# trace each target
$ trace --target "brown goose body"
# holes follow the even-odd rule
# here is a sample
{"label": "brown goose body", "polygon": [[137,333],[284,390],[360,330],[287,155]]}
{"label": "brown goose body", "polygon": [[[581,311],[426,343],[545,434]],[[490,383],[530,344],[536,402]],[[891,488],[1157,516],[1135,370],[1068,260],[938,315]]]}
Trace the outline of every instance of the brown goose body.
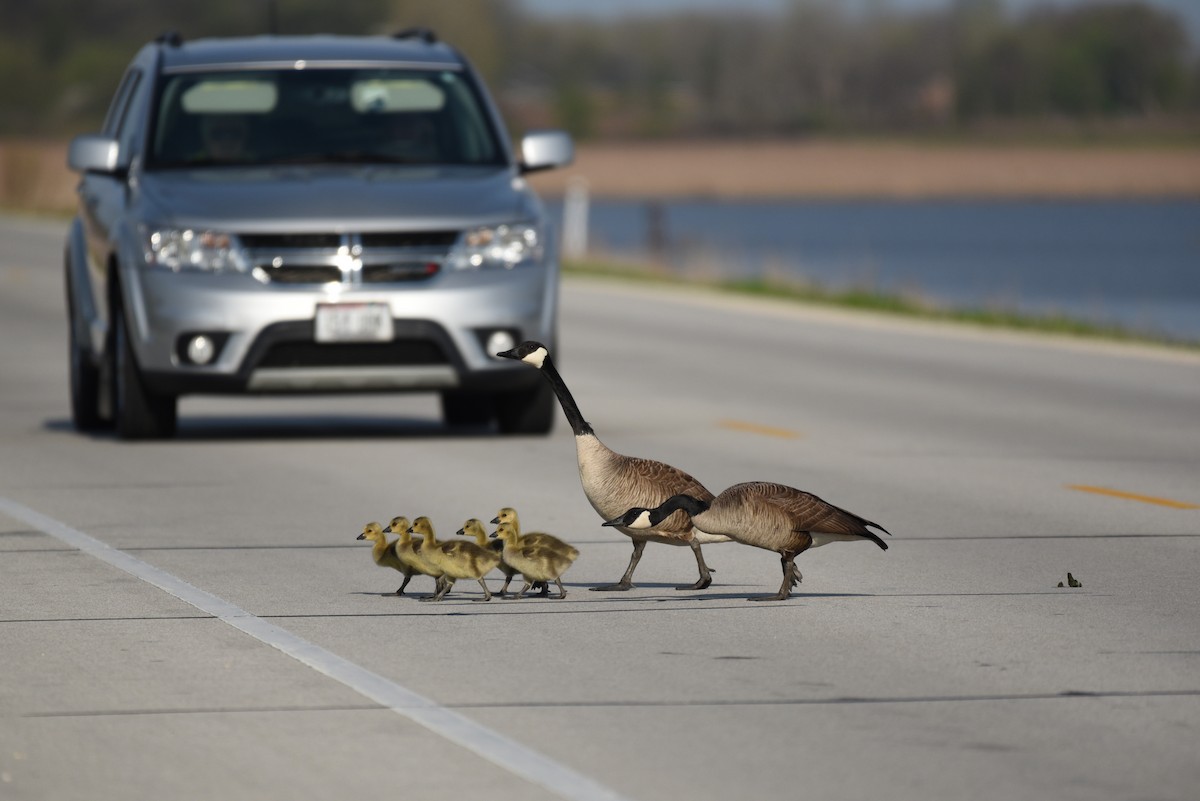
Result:
{"label": "brown goose body", "polygon": [[[578,467],[581,484],[588,501],[604,520],[608,520],[634,506],[655,507],[676,494],[689,494],[703,500],[711,500],[712,494],[690,475],[664,462],[619,454],[603,444],[583,417],[569,390],[556,369],[546,346],[528,340],[516,348],[496,355],[523,361],[537,367],[552,386],[575,435]],[[632,576],[648,541],[690,547],[695,555],[700,576],[696,583],[677,589],[702,589],[711,585],[711,572],[705,563],[700,548],[701,543],[729,541],[729,537],[709,532],[697,534],[686,515],[671,515],[650,530],[637,531],[620,526],[614,526],[633,540],[633,551],[628,567],[618,583],[590,589],[599,590],[629,590],[632,586]]]}
{"label": "brown goose body", "polygon": [[777,595],[753,600],[783,600],[789,596],[791,588],[802,579],[794,563],[795,556],[807,549],[837,541],[871,541],[885,550],[889,547],[869,527],[888,533],[882,526],[823,500],[814,494],[785,485],[769,482],[746,482],[729,487],[710,501],[681,494],[654,508],[632,508],[604,524],[613,526],[626,525],[637,529],[651,526],[668,514],[687,513],[697,529],[707,533],[725,535],[736,542],[780,553],[784,581]]}

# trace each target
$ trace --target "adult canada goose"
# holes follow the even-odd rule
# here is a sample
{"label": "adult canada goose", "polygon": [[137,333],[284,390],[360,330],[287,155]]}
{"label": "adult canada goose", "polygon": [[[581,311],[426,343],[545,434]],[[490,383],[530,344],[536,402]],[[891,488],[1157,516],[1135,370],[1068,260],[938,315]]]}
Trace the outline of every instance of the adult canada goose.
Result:
{"label": "adult canada goose", "polygon": [[574,563],[575,557],[560,550],[544,546],[523,543],[512,524],[502,522],[491,536],[498,538],[503,545],[504,560],[519,570],[524,577],[525,585],[515,596],[518,600],[532,587],[535,581],[547,582],[554,581],[560,590],[559,599],[565,598],[566,592],[561,581],[561,575]]}
{"label": "adult canada goose", "polygon": [[[515,348],[495,355],[521,361],[539,369],[552,386],[575,436],[579,474],[586,498],[606,522],[632,507],[654,508],[676,494],[686,494],[704,501],[711,501],[713,495],[689,474],[659,461],[627,456],[612,451],[599,440],[591,426],[583,417],[564,381],[556,370],[547,348],[537,341],[527,341]],[[699,571],[699,579],[695,584],[676,588],[682,590],[707,588],[711,583],[711,572],[704,561],[700,546],[704,543],[729,541],[729,537],[694,530],[688,517],[681,513],[660,519],[654,526],[639,530],[616,524],[616,528],[633,539],[633,552],[626,571],[618,583],[590,588],[605,591],[629,590],[632,586],[632,576],[647,543],[653,542],[692,547]]]}
{"label": "adult canada goose", "polygon": [[890,534],[880,525],[831,504],[810,493],[777,483],[748,482],[731,486],[709,501],[683,494],[674,496],[656,508],[632,508],[602,525],[625,527],[635,530],[648,529],[678,510],[686,511],[697,529],[708,533],[723,534],[740,543],[778,552],[781,556],[783,579],[779,592],[775,596],[755,597],[750,600],[783,600],[789,597],[791,589],[802,578],[794,563],[795,557],[805,550],[832,542],[870,540],[886,551],[887,544],[867,528],[873,527]]}
{"label": "adult canada goose", "polygon": [[474,600],[490,601],[491,593],[483,579],[484,575],[500,564],[500,556],[496,552],[466,540],[439,542],[436,538],[432,524],[428,517],[417,517],[410,529],[410,533],[423,535],[422,556],[444,573],[444,583],[434,595],[420,599],[440,601],[452,587],[455,579],[466,578],[477,580],[484,592],[484,598]]}
{"label": "adult canada goose", "polygon": [[404,576],[403,582],[394,594],[403,595],[406,587],[415,571],[406,565],[397,557],[396,548],[396,541],[388,542],[384,530],[378,522],[369,522],[356,539],[365,540],[372,542],[372,559],[379,567],[388,567],[401,572]]}
{"label": "adult canada goose", "polygon": [[507,563],[503,558],[504,542],[497,540],[493,541],[489,540],[489,536],[481,521],[475,518],[466,520],[463,527],[457,531],[457,535],[474,538],[477,545],[494,551],[501,556],[501,561],[498,567],[505,576],[505,581],[499,593],[501,597],[505,596],[512,579],[519,571]]}
{"label": "adult canada goose", "polygon": [[410,521],[405,516],[397,516],[392,519],[387,527],[382,530],[386,533],[398,533],[399,538],[393,545],[396,557],[410,572],[405,575],[420,574],[435,578],[435,592],[440,589],[443,582],[443,575],[442,571],[420,555],[420,551],[423,541],[420,537],[413,538],[410,532]]}

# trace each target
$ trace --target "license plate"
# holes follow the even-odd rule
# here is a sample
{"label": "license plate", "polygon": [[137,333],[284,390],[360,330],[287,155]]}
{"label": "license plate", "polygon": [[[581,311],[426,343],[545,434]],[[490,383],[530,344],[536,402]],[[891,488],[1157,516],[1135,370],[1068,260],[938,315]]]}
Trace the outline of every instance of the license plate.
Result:
{"label": "license plate", "polygon": [[317,342],[365,342],[390,341],[393,337],[393,324],[388,305],[380,303],[339,303],[335,304],[318,304],[316,308],[315,321],[315,338]]}

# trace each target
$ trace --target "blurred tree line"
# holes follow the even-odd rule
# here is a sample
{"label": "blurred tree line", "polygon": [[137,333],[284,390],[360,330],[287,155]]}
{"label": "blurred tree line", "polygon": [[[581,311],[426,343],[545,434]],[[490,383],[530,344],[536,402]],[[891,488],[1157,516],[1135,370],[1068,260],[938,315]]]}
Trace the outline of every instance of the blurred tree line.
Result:
{"label": "blurred tree line", "polygon": [[580,137],[689,137],[946,132],[1004,122],[1103,121],[1191,126],[1200,111],[1200,63],[1178,18],[1139,1],[1039,7],[1013,18],[998,0],[959,0],[942,9],[900,13],[878,2],[855,14],[833,0],[794,0],[780,13],[687,12],[608,19],[543,17],[525,11],[517,0],[191,0],[156,3],[117,0],[0,0],[0,135],[60,135],[96,128],[125,65],[139,45],[170,28],[189,38],[269,32],[375,34],[426,24],[467,54],[493,87],[514,128],[564,126]]}

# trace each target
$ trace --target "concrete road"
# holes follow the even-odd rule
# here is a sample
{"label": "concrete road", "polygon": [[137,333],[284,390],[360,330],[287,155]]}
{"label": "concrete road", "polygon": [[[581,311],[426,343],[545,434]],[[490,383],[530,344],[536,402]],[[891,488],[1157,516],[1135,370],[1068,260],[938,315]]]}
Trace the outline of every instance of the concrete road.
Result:
{"label": "concrete road", "polygon": [[[601,526],[578,486],[572,437],[564,423],[549,438],[505,438],[441,428],[432,397],[184,400],[178,440],[133,445],[74,433],[69,422],[60,268],[63,223],[0,218],[0,799],[28,800],[429,798],[564,799],[1196,799],[1200,778],[1200,359],[1157,351],[1061,343],[569,279],[565,284],[560,368],[587,418],[610,448],[676,463],[717,491],[740,480],[771,479],[807,489],[890,528],[890,550],[838,543],[800,556],[801,590],[784,604],[746,603],[746,597],[775,591],[781,576],[775,554],[729,543],[705,548],[717,582],[703,592],[673,590],[696,577],[688,550],[650,545],[628,594],[587,591],[620,576],[629,558],[629,540]],[[464,585],[440,605],[389,596],[400,576],[376,567],[357,535],[365,521],[429,514],[443,536],[508,504],[519,508],[525,528],[551,531],[579,545],[565,600],[471,602],[479,593]],[[1083,587],[1057,588],[1070,571]]]}

